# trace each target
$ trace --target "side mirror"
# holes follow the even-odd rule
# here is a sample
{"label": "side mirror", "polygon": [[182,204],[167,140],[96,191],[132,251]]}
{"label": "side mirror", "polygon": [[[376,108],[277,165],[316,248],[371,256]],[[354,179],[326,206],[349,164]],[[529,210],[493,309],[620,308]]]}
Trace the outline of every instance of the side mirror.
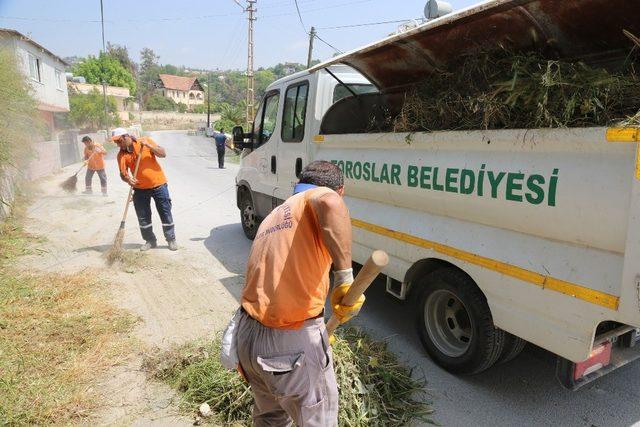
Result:
{"label": "side mirror", "polygon": [[251,139],[252,135],[245,133],[242,126],[235,126],[232,130],[233,141],[234,145],[237,149],[244,149],[246,148],[253,149],[253,143]]}

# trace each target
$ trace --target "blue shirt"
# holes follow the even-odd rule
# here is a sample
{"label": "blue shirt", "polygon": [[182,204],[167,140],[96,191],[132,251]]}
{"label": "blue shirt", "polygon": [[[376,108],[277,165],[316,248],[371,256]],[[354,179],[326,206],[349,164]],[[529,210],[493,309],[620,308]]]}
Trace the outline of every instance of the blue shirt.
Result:
{"label": "blue shirt", "polygon": [[226,138],[225,134],[221,133],[217,133],[214,135],[215,145],[216,143],[216,148],[220,149],[221,148],[225,148]]}
{"label": "blue shirt", "polygon": [[294,195],[317,187],[316,185],[302,183],[298,183],[294,188]]}

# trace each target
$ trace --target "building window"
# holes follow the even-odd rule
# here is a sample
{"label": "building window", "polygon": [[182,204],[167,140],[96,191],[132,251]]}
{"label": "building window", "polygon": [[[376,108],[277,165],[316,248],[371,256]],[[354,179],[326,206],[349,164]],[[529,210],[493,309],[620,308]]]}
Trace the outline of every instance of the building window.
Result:
{"label": "building window", "polygon": [[62,73],[60,70],[56,69],[55,72],[56,88],[59,90],[63,90]]}
{"label": "building window", "polygon": [[39,58],[38,58],[31,54],[28,54],[29,60],[29,67],[30,77],[34,80],[40,82],[41,82],[41,77],[40,62]]}

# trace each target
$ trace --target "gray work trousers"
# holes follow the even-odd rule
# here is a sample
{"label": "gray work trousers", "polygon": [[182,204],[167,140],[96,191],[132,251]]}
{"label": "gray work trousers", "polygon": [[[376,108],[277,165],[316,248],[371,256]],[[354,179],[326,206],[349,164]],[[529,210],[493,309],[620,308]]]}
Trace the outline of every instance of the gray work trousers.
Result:
{"label": "gray work trousers", "polygon": [[289,426],[294,422],[298,427],[330,427],[337,426],[338,402],[338,391],[333,365],[333,359],[323,317],[307,320],[300,329],[294,330],[273,329],[264,326],[243,311],[238,327],[238,353],[240,364],[252,389],[254,397],[253,422],[254,427],[272,426],[274,427]]}

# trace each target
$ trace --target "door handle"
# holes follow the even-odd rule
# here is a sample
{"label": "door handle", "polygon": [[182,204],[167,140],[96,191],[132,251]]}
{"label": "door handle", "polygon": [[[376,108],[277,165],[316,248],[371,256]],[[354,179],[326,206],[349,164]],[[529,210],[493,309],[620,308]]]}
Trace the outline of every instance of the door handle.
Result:
{"label": "door handle", "polygon": [[296,160],[295,167],[295,176],[299,179],[302,171],[302,160],[301,158],[297,158]]}
{"label": "door handle", "polygon": [[272,156],[271,157],[271,172],[274,174],[276,174],[277,170],[277,165],[276,156],[274,155]]}

